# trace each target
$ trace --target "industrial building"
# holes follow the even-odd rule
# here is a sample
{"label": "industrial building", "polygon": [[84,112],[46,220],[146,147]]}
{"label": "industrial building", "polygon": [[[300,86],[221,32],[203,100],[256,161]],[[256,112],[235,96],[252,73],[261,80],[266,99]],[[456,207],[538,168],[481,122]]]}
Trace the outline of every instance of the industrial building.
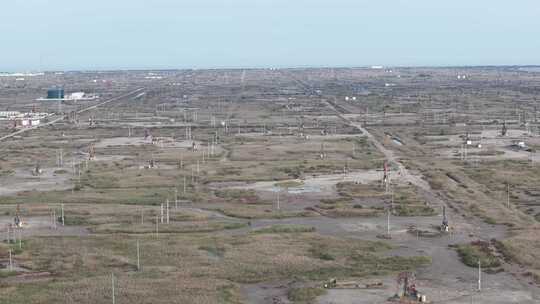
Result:
{"label": "industrial building", "polygon": [[47,99],[64,99],[65,95],[64,89],[62,88],[51,88],[47,90]]}
{"label": "industrial building", "polygon": [[94,94],[88,94],[84,92],[74,92],[66,95],[64,88],[55,87],[47,90],[47,94],[46,98],[38,98],[37,101],[88,101],[95,100],[99,98],[99,96]]}

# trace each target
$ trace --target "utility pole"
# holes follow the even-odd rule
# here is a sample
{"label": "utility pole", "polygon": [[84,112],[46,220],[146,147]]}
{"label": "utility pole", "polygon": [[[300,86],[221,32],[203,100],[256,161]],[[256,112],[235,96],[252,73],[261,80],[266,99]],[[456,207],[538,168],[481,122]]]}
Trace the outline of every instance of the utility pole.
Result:
{"label": "utility pole", "polygon": [[65,222],[64,211],[64,205],[62,202],[61,207],[61,214],[62,226],[65,226]]}
{"label": "utility pole", "polygon": [[479,259],[478,264],[478,290],[480,293],[481,289],[481,262]]}
{"label": "utility pole", "polygon": [[390,234],[390,210],[388,210],[387,213],[387,235],[389,239],[391,235]]}
{"label": "utility pole", "polygon": [[160,219],[161,223],[164,223],[164,207],[163,202],[160,207]]}
{"label": "utility pole", "polygon": [[393,210],[394,204],[394,189],[395,188],[391,187],[391,210]]}
{"label": "utility pole", "polygon": [[155,218],[156,226],[156,238],[160,237],[159,236],[159,224],[158,217],[156,214],[156,220]]}
{"label": "utility pole", "polygon": [[111,277],[112,291],[112,304],[115,304],[115,284],[114,273],[111,273]]}
{"label": "utility pole", "polygon": [[180,157],[180,169],[183,169],[183,154],[181,154]]}
{"label": "utility pole", "polygon": [[277,209],[279,212],[280,208],[280,188],[277,193]]}
{"label": "utility pole", "polygon": [[15,227],[12,232],[13,234],[13,243],[16,244],[17,242],[17,233],[16,235],[17,230]]}
{"label": "utility pole", "polygon": [[144,225],[144,209],[141,209],[141,225]]}
{"label": "utility pole", "polygon": [[178,209],[178,190],[176,186],[175,189],[175,209]]}
{"label": "utility pole", "polygon": [[510,187],[508,182],[507,184],[507,208],[511,209],[510,208]]}
{"label": "utility pole", "polygon": [[10,247],[9,252],[9,271],[13,271],[12,255],[12,251]]}
{"label": "utility pole", "polygon": [[137,240],[137,270],[140,271],[140,247],[139,240]]}
{"label": "utility pole", "polygon": [[169,204],[169,199],[167,199],[166,202],[166,223],[169,224],[169,218],[170,218],[169,216],[170,214],[169,209],[170,211]]}

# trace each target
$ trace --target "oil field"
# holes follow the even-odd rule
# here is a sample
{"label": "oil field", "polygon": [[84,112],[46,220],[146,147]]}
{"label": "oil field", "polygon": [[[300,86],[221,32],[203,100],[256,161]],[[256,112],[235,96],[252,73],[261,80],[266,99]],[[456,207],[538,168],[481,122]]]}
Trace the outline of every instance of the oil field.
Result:
{"label": "oil field", "polygon": [[21,304],[44,303],[317,303],[321,304],[394,303],[540,303],[540,69],[530,67],[411,68],[355,68],[182,70],[40,73],[32,76],[0,76],[0,303]]}

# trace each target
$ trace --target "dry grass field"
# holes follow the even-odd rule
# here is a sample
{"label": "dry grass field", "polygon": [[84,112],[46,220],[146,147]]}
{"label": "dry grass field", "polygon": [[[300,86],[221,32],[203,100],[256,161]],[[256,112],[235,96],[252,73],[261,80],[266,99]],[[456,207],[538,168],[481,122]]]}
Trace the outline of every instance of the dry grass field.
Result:
{"label": "dry grass field", "polygon": [[[146,78],[147,71],[117,72],[102,75],[89,73],[49,74],[28,79],[25,88],[16,87],[9,77],[0,78],[0,107],[23,111],[33,108],[52,114],[49,119],[60,119],[54,124],[13,134],[7,121],[0,121],[0,136],[15,134],[0,141],[0,279],[0,303],[112,303],[113,287],[116,303],[383,303],[395,293],[396,274],[407,270],[416,273],[419,290],[425,290],[432,303],[454,303],[476,293],[470,288],[478,283],[476,262],[486,263],[484,285],[478,303],[496,303],[497,294],[503,294],[505,303],[537,303],[540,299],[539,229],[540,213],[540,139],[537,109],[540,74],[509,68],[400,68],[391,70],[349,69],[217,70],[154,71],[161,79]],[[67,87],[99,91],[102,99],[84,104],[56,104],[36,101],[44,87],[61,82]],[[381,289],[325,289],[321,286],[330,279],[381,282]],[[439,230],[445,206],[451,229],[447,234]],[[131,92],[136,92],[94,108],[99,102]],[[22,228],[12,228],[16,214],[23,220]],[[383,181],[385,161],[389,167],[387,185]],[[500,135],[503,121],[509,128],[508,136]],[[467,81],[455,78],[459,73],[468,75]],[[92,78],[114,81],[93,83]],[[137,243],[141,254],[137,268]]]}

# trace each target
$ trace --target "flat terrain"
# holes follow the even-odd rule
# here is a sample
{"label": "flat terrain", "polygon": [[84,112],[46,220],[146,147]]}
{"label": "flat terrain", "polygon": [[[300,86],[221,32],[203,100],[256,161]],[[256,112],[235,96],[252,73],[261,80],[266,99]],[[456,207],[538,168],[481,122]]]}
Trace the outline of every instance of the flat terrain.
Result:
{"label": "flat terrain", "polygon": [[[402,290],[396,280],[400,273],[414,273],[416,288],[432,303],[540,303],[540,173],[539,72],[513,67],[460,68],[205,70],[47,73],[20,81],[10,77],[0,77],[0,108],[11,111],[52,113],[36,128],[14,130],[11,121],[0,119],[0,303],[112,303],[114,294],[116,303],[392,303],[389,299]],[[101,99],[62,104],[37,100],[52,85],[63,85],[67,91],[97,92]],[[330,279],[350,283],[347,288],[324,288]],[[444,209],[450,224],[449,232],[440,231]],[[22,227],[13,226],[16,215],[22,220]],[[478,263],[482,264],[480,289]]]}

